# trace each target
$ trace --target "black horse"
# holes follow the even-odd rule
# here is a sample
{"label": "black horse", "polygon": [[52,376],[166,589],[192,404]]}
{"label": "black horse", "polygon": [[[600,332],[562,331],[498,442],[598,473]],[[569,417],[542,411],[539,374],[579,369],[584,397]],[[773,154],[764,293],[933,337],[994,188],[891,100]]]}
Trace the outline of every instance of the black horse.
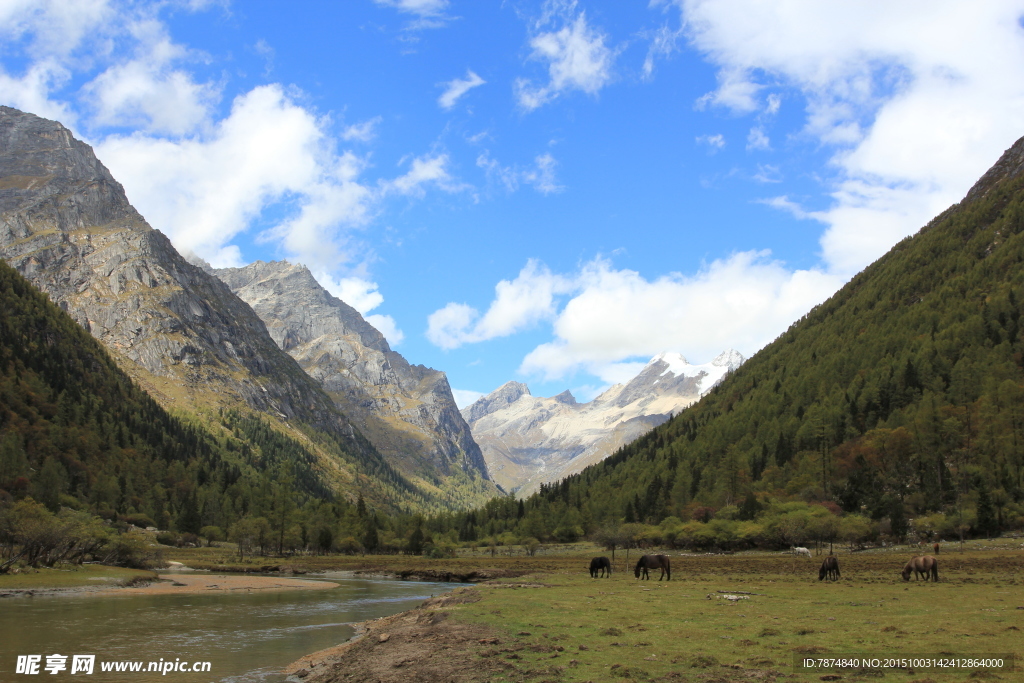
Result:
{"label": "black horse", "polygon": [[649,579],[648,569],[661,569],[662,573],[658,580],[660,581],[664,578],[671,581],[671,575],[670,562],[668,557],[664,555],[643,555],[639,560],[634,570],[635,577],[639,579],[642,573],[645,579]]}
{"label": "black horse", "polygon": [[819,570],[819,581],[823,580],[827,578],[831,580],[838,580],[840,577],[840,572],[838,560],[835,556],[830,555],[830,556],[825,557]]}
{"label": "black horse", "polygon": [[600,570],[601,577],[605,577],[605,572],[607,572],[607,577],[611,576],[612,569],[610,560],[606,557],[594,557],[590,564],[590,574],[592,578],[598,578],[598,573]]}

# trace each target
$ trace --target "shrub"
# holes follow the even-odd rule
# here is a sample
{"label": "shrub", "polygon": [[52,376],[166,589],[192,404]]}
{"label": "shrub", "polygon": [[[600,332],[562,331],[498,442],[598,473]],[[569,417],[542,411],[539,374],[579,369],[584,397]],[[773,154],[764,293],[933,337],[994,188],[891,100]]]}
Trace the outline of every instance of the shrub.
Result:
{"label": "shrub", "polygon": [[157,558],[158,554],[150,548],[148,536],[144,533],[137,531],[130,531],[116,536],[108,546],[108,551],[103,563],[127,567],[140,568],[146,568],[150,562]]}
{"label": "shrub", "polygon": [[178,547],[178,534],[170,531],[163,531],[156,534],[156,540],[158,544],[174,547]]}
{"label": "shrub", "polygon": [[147,515],[143,513],[134,513],[120,516],[117,518],[121,521],[144,529],[148,527],[155,527],[156,525],[154,521]]}
{"label": "shrub", "polygon": [[223,530],[217,526],[210,525],[202,527],[199,535],[207,541],[207,546],[212,545],[213,542],[218,542],[226,540]]}

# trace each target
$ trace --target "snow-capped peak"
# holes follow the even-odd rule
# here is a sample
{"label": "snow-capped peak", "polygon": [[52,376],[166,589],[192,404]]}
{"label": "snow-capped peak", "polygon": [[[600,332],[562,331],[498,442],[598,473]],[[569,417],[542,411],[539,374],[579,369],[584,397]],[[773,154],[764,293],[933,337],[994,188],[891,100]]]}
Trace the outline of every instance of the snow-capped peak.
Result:
{"label": "snow-capped peak", "polygon": [[746,359],[737,351],[733,349],[729,349],[716,356],[711,362],[712,365],[722,367],[728,367],[730,371],[736,370]]}
{"label": "snow-capped peak", "polygon": [[648,364],[648,366],[654,365],[660,362],[665,363],[668,367],[660,375],[671,372],[675,377],[685,372],[685,369],[691,366],[687,359],[681,354],[676,352],[664,352],[654,357]]}

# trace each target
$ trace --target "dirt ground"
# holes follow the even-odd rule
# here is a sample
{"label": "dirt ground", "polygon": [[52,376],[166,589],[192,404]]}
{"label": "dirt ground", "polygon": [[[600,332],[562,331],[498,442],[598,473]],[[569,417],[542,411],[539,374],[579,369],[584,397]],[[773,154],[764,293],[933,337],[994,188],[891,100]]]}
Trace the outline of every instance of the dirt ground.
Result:
{"label": "dirt ground", "polygon": [[535,680],[536,672],[523,672],[514,663],[499,657],[525,648],[513,638],[500,637],[497,631],[483,626],[460,623],[448,619],[447,607],[480,600],[480,589],[464,588],[426,601],[418,608],[389,617],[363,623],[351,642],[304,657],[286,668],[285,673],[306,683],[459,683],[492,680],[500,674],[508,680]]}

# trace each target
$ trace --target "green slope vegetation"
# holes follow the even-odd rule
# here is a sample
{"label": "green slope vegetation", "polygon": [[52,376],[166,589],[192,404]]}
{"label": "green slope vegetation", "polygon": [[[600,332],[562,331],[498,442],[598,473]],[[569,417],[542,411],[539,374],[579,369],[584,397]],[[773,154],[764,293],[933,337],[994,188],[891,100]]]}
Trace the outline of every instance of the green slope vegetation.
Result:
{"label": "green slope vegetation", "polygon": [[[747,362],[704,399],[599,464],[543,490],[518,510],[496,503],[474,513],[472,521],[484,534],[512,530],[521,537],[562,538],[632,522],[661,527],[639,531],[653,538],[699,546],[775,545],[819,537],[920,536],[986,535],[1024,525],[1024,231],[1024,178],[1020,174],[1023,139],[979,182],[966,199],[899,244]],[[467,528],[466,514],[437,519],[436,529]]]}
{"label": "green slope vegetation", "polygon": [[[36,503],[53,514],[95,515],[123,526],[129,522],[194,534],[213,526],[212,536],[225,535],[235,527],[262,530],[261,546],[307,547],[315,536],[344,539],[363,536],[367,512],[360,496],[382,511],[440,508],[444,501],[430,501],[382,461],[363,462],[348,453],[338,441],[323,433],[299,431],[296,439],[281,433],[259,414],[225,410],[203,425],[193,416],[170,415],[124,373],[96,340],[4,262],[0,266],[0,545],[22,547],[26,541],[18,535],[32,524],[57,524]],[[340,492],[328,483],[337,481],[339,473],[325,473],[312,448],[328,452],[348,479],[348,486]]]}

